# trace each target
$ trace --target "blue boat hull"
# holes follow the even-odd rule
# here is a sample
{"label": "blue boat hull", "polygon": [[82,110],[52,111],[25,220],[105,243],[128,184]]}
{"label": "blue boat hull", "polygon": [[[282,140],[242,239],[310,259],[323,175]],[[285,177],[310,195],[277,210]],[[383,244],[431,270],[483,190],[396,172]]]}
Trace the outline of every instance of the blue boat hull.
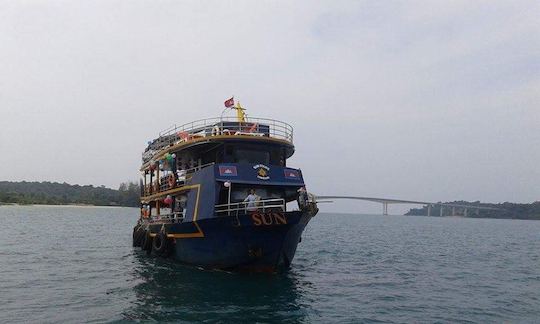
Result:
{"label": "blue boat hull", "polygon": [[181,262],[207,268],[239,271],[262,272],[273,272],[290,266],[305,227],[313,216],[307,212],[294,211],[277,214],[247,214],[235,216],[223,216],[205,219],[195,222],[189,222],[173,224],[155,224],[148,226],[154,236],[161,231],[166,231],[168,238],[168,242],[171,246],[171,256]]}

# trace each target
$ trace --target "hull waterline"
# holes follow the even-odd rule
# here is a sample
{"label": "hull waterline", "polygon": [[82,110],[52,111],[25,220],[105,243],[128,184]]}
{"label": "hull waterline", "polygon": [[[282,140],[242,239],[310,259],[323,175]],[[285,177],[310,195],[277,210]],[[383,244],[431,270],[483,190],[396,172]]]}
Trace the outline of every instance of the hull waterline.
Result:
{"label": "hull waterline", "polygon": [[[312,216],[305,212],[286,212],[283,218],[279,218],[270,213],[266,214],[248,214],[237,216],[228,216],[206,219],[197,223],[161,224],[148,225],[153,240],[162,230],[167,232],[169,248],[168,255],[180,262],[209,269],[216,269],[252,272],[274,272],[289,268],[304,230]],[[187,237],[201,232],[200,237]]]}

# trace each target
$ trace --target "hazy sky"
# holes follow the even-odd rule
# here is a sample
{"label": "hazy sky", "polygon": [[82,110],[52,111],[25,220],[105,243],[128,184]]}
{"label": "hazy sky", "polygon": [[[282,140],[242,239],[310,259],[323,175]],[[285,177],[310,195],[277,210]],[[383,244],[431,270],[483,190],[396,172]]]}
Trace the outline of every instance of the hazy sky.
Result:
{"label": "hazy sky", "polygon": [[[295,127],[296,153],[288,165],[301,168],[310,191],[320,194],[345,194],[434,201],[463,200],[532,202],[540,199],[540,1],[182,1],[4,1],[0,3],[0,180],[43,180],[117,187],[120,182],[138,179],[141,153],[147,142],[168,126],[202,118],[220,116],[224,100],[234,94],[247,108],[250,115],[285,120]],[[324,208],[342,211],[380,211],[379,204],[350,202]],[[390,213],[404,208],[391,206]]]}

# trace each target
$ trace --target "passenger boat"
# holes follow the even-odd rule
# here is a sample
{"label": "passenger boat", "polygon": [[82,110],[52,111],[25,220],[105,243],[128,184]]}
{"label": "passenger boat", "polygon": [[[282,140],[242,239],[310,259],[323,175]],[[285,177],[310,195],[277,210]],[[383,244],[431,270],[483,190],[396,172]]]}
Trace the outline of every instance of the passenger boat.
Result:
{"label": "passenger boat", "polygon": [[[162,131],[157,138],[149,142],[142,156],[141,179],[141,214],[133,231],[133,246],[140,247],[149,254],[164,257],[173,257],[181,262],[207,268],[216,269],[263,272],[273,272],[290,266],[305,227],[318,210],[314,196],[305,192],[305,185],[301,170],[287,166],[287,159],[294,154],[293,129],[288,123],[270,119],[248,117],[240,103],[227,107],[236,111],[236,116],[202,119]],[[256,193],[248,199],[250,192]]]}

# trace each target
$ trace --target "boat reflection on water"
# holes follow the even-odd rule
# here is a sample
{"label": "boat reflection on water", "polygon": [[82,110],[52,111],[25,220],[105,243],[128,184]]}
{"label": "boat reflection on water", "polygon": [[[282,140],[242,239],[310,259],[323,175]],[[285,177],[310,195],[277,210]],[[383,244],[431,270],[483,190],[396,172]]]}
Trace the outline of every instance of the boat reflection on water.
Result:
{"label": "boat reflection on water", "polygon": [[135,299],[123,314],[124,320],[161,321],[195,321],[260,322],[281,321],[289,323],[305,322],[309,308],[309,301],[302,299],[302,287],[308,283],[302,282],[293,270],[287,273],[270,275],[266,274],[245,274],[200,270],[162,258],[149,258],[141,253],[135,253],[135,264],[133,278],[136,282],[133,287]]}

